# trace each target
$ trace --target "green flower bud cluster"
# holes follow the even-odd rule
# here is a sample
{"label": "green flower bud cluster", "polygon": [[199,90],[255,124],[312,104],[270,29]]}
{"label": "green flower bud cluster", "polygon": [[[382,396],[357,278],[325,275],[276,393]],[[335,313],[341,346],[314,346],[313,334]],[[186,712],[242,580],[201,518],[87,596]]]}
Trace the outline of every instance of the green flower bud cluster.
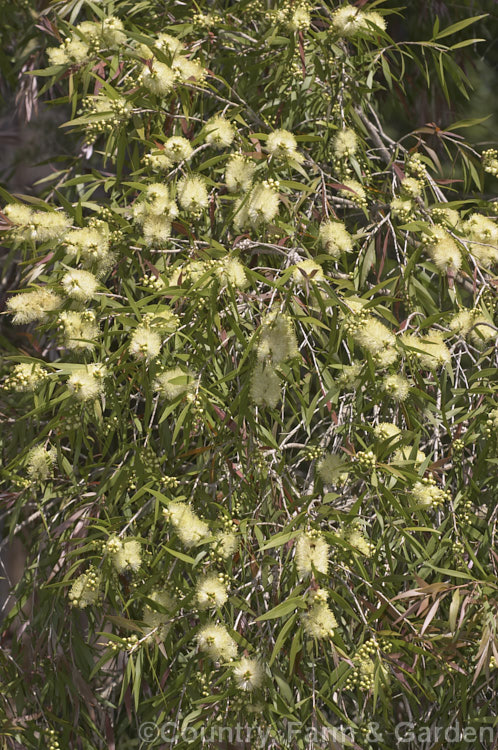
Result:
{"label": "green flower bud cluster", "polygon": [[358,451],[355,456],[355,459],[359,467],[363,471],[369,471],[375,468],[376,462],[376,458],[375,453],[371,450],[366,451]]}
{"label": "green flower bud cluster", "polygon": [[498,151],[495,149],[488,149],[482,152],[482,163],[484,171],[498,178]]}
{"label": "green flower bud cluster", "polygon": [[405,165],[405,169],[407,174],[416,178],[422,179],[426,176],[426,167],[419,154],[415,153],[408,160]]}
{"label": "green flower bud cluster", "polygon": [[178,487],[179,483],[178,479],[176,477],[167,475],[163,475],[161,478],[161,483],[164,489],[175,489]]}
{"label": "green flower bud cluster", "polygon": [[48,750],[59,750],[60,747],[55,730],[50,729],[45,733],[47,734]]}
{"label": "green flower bud cluster", "polygon": [[110,133],[129,118],[131,111],[131,107],[127,101],[123,98],[111,99],[105,96],[97,96],[95,97],[88,97],[83,100],[82,107],[78,112],[79,116],[88,115],[97,118],[101,115],[102,119],[97,119],[85,123],[85,134],[84,139],[86,144],[92,144],[102,133]]}
{"label": "green flower bud cluster", "polygon": [[209,29],[218,26],[223,23],[223,17],[218,13],[214,13],[212,12],[205,14],[199,11],[194,13],[192,17],[192,22],[195,27],[202,29]]}
{"label": "green flower bud cluster", "polygon": [[320,459],[323,454],[323,453],[322,449],[318,446],[310,446],[306,448],[306,452],[307,458],[311,461],[317,460]]}
{"label": "green flower bud cluster", "polygon": [[106,645],[115,653],[119,651],[125,650],[130,651],[136,647],[138,642],[138,638],[136,634],[130,636],[123,639],[122,643],[117,643],[119,642],[109,640]]}
{"label": "green flower bud cluster", "polygon": [[469,499],[464,500],[458,507],[458,514],[464,523],[468,523],[471,519],[471,515],[473,507],[472,501]]}
{"label": "green flower bud cluster", "polygon": [[192,406],[192,411],[195,417],[200,418],[204,415],[205,411],[203,404],[203,400],[200,394],[189,393],[187,396],[187,401],[189,401]]}
{"label": "green flower bud cluster", "polygon": [[[348,677],[344,686],[346,690],[351,690],[357,687],[361,690],[367,692],[374,688],[374,675],[375,665],[372,659],[367,655],[374,652],[364,648],[366,643],[355,655],[355,661],[357,665],[352,673]],[[375,645],[373,650],[376,651]],[[363,650],[360,657],[361,649]]]}
{"label": "green flower bud cluster", "polygon": [[152,448],[149,443],[146,447],[145,445],[140,452],[140,458],[144,466],[149,472],[155,473],[159,472],[162,465],[166,457],[161,457],[157,455],[153,448]]}
{"label": "green flower bud cluster", "polygon": [[209,687],[208,679],[206,675],[202,673],[199,673],[197,679],[199,685],[202,697],[208,697],[211,695],[211,691]]}
{"label": "green flower bud cluster", "polygon": [[160,276],[156,276],[152,274],[142,276],[139,280],[140,285],[157,292],[161,291],[165,288],[165,284],[163,280]]}

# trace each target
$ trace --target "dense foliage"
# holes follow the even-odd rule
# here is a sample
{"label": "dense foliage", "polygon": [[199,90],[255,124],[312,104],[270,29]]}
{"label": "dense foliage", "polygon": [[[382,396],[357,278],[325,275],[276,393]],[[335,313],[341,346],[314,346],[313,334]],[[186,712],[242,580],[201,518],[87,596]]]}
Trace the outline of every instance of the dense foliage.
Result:
{"label": "dense foliage", "polygon": [[454,59],[460,50],[479,46],[468,17],[443,28],[437,21],[429,39],[404,43],[390,38],[390,22],[403,16],[380,3],[240,2],[186,3],[174,0],[63,0],[33,18],[40,68],[31,73],[52,106],[68,113],[60,138],[74,145],[45,182],[44,198],[3,194],[3,243],[23,278],[5,302],[12,330],[4,340],[2,517],[5,531],[24,540],[29,558],[6,617],[0,665],[2,737],[7,748],[219,747],[309,748],[351,745],[358,748],[430,748],[440,738],[454,747],[492,747],[497,708],[492,676],[498,661],[495,536],[497,485],[496,313],[498,226],[486,186],[498,173],[498,151],[473,147],[463,135],[474,120],[436,124],[417,120],[398,138],[380,103],[391,97],[390,114],[405,103],[405,66],[418,70],[427,88],[467,95],[470,83]]}

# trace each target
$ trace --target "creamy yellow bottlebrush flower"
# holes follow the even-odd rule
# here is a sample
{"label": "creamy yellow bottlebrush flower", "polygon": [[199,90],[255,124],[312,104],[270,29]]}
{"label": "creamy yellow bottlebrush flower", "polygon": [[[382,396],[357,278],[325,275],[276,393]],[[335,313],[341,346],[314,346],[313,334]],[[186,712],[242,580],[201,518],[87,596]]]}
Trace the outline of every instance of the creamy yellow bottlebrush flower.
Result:
{"label": "creamy yellow bottlebrush flower", "polygon": [[366,557],[371,557],[376,547],[372,543],[368,541],[361,529],[357,526],[353,524],[352,528],[346,529],[345,538],[350,545],[361,554]]}
{"label": "creamy yellow bottlebrush flower", "polygon": [[96,323],[95,313],[91,311],[78,312],[74,311],[64,311],[59,316],[59,326],[63,333],[64,337],[64,345],[70,349],[92,349],[95,345],[94,341],[100,333]]}
{"label": "creamy yellow bottlebrush flower", "polygon": [[205,142],[209,145],[221,150],[230,146],[234,140],[236,132],[234,127],[232,125],[226,118],[217,115],[213,117],[206,123],[205,128],[206,135],[205,138]]}
{"label": "creamy yellow bottlebrush flower", "polygon": [[11,203],[4,206],[3,212],[8,219],[14,224],[23,227],[31,224],[32,220],[33,212],[32,208],[24,204],[16,203]]}
{"label": "creamy yellow bottlebrush flower", "polygon": [[249,159],[241,154],[236,154],[231,157],[227,164],[225,174],[225,182],[230,193],[241,191],[245,192],[250,188],[256,169],[256,165]]}
{"label": "creamy yellow bottlebrush flower", "polygon": [[335,155],[338,159],[348,158],[356,153],[358,145],[358,140],[355,131],[349,128],[345,128],[345,129],[338,131],[335,136],[333,142],[333,148]]}
{"label": "creamy yellow bottlebrush flower", "polygon": [[161,338],[158,333],[152,330],[147,326],[138,326],[133,332],[130,340],[129,351],[135,358],[149,362],[159,355],[161,347]]}
{"label": "creamy yellow bottlebrush flower", "polygon": [[64,65],[68,63],[69,59],[66,53],[65,46],[66,45],[62,45],[58,47],[50,47],[46,50],[47,54],[48,60],[51,66]]}
{"label": "creamy yellow bottlebrush flower", "polygon": [[394,453],[392,459],[392,463],[396,464],[411,463],[416,464],[420,464],[424,462],[426,458],[426,454],[422,450],[417,449],[414,456],[414,449],[410,446],[404,446],[397,449]]}
{"label": "creamy yellow bottlebrush flower", "polygon": [[416,482],[411,491],[411,499],[417,508],[428,508],[437,507],[450,499],[451,497],[449,492],[437,486],[435,482],[432,478],[425,478],[420,481]]}
{"label": "creamy yellow bottlebrush flower", "polygon": [[145,204],[146,210],[146,215],[152,214],[165,217],[171,220],[178,216],[178,209],[176,203],[170,196],[168,186],[162,183],[153,183],[147,187],[145,192],[146,200]]}
{"label": "creamy yellow bottlebrush flower", "polygon": [[162,32],[157,35],[157,37],[148,44],[138,44],[136,50],[138,55],[146,59],[154,58],[154,49],[158,49],[172,56],[179,54],[186,46],[178,39],[166,33]]}
{"label": "creamy yellow bottlebrush flower", "polygon": [[380,355],[387,349],[394,353],[394,362],[397,357],[395,348],[396,338],[392,332],[381,322],[375,318],[370,317],[362,324],[360,324],[352,334],[355,341],[373,356]]}
{"label": "creamy yellow bottlebrush flower", "polygon": [[183,178],[178,182],[178,199],[181,206],[185,211],[196,213],[208,206],[208,193],[205,182],[201,177],[196,175]]}
{"label": "creamy yellow bottlebrush flower", "polygon": [[9,313],[13,315],[12,323],[16,325],[22,325],[37,321],[43,322],[47,319],[48,313],[58,308],[61,303],[61,298],[48,289],[41,288],[34,291],[26,292],[10,297],[7,301],[6,306]]}
{"label": "creamy yellow bottlebrush flower", "polygon": [[183,544],[188,547],[199,544],[205,538],[210,535],[209,526],[194,513],[189,505],[181,502],[175,502],[170,504],[163,512],[165,518],[170,521]]}
{"label": "creamy yellow bottlebrush flower", "polygon": [[492,321],[481,315],[478,310],[472,309],[465,309],[456,314],[449,323],[449,327],[452,332],[463,337],[470,336],[473,343],[477,346],[487,343],[496,337],[496,330],[494,329]]}
{"label": "creamy yellow bottlebrush flower", "polygon": [[188,370],[184,370],[179,367],[175,367],[167,370],[158,375],[154,384],[154,388],[162,396],[170,400],[172,400],[185,393],[193,389],[195,381],[194,375]]}
{"label": "creamy yellow bottlebrush flower", "polygon": [[155,640],[161,640],[165,638],[171,626],[170,622],[172,609],[173,611],[175,607],[175,603],[173,598],[166,591],[154,590],[146,597],[159,606],[146,604],[143,610],[142,619],[147,627],[145,635],[145,642],[149,643]]}
{"label": "creamy yellow bottlebrush flower", "polygon": [[393,347],[387,347],[374,355],[374,360],[376,365],[381,369],[386,368],[395,363],[399,357],[398,351]]}
{"label": "creamy yellow bottlebrush flower", "polygon": [[281,388],[279,378],[274,368],[268,364],[257,362],[252,373],[250,391],[250,396],[252,400],[257,406],[274,408],[277,404],[281,397]]}
{"label": "creamy yellow bottlebrush flower", "polygon": [[299,352],[296,338],[291,318],[285,314],[274,312],[268,314],[262,322],[260,337],[257,350],[257,355],[259,360],[271,360],[273,363],[278,364],[292,358],[298,356]]}
{"label": "creamy yellow bottlebrush flower", "polygon": [[121,573],[126,570],[131,570],[136,571],[140,568],[141,562],[141,546],[139,540],[131,539],[122,540],[117,537],[111,537],[106,546],[112,562],[117,571]]}
{"label": "creamy yellow bottlebrush flower", "polygon": [[247,215],[253,227],[257,227],[262,223],[268,223],[274,220],[278,213],[280,200],[279,193],[274,189],[264,183],[258,183],[254,188],[251,194],[247,207]]}
{"label": "creamy yellow bottlebrush flower", "polygon": [[409,381],[404,376],[393,374],[385,377],[382,382],[383,390],[396,401],[402,402],[408,397],[411,385]]}
{"label": "creamy yellow bottlebrush flower", "polygon": [[474,311],[465,309],[456,314],[451,320],[449,324],[450,330],[454,333],[465,337],[469,333],[471,328],[474,323],[475,316],[474,315]]}
{"label": "creamy yellow bottlebrush flower", "polygon": [[200,82],[204,77],[205,71],[201,64],[196,60],[190,59],[184,56],[176,56],[172,63],[172,68],[177,79],[181,82]]}
{"label": "creamy yellow bottlebrush flower", "polygon": [[99,597],[100,591],[99,592],[101,577],[95,570],[90,570],[78,577],[73,583],[68,596],[71,606],[77,607],[83,609],[92,604],[95,604]]}
{"label": "creamy yellow bottlebrush flower", "polygon": [[473,322],[473,327],[470,333],[470,337],[473,344],[477,347],[484,346],[497,338],[497,332],[492,321],[484,317],[477,314]]}
{"label": "creamy yellow bottlebrush flower", "polygon": [[498,262],[498,227],[494,221],[480,214],[473,214],[468,220],[464,222],[462,229],[467,236],[470,244],[469,248],[471,253],[477,260],[481,264],[487,268]]}
{"label": "creamy yellow bottlebrush flower", "polygon": [[189,159],[192,155],[193,149],[189,141],[185,138],[181,136],[172,136],[165,141],[163,152],[171,162],[176,163]]}
{"label": "creamy yellow bottlebrush flower", "polygon": [[250,226],[249,215],[249,202],[246,196],[240,198],[235,202],[233,223],[236,231],[241,231],[246,230]]}
{"label": "creamy yellow bottlebrush flower", "polygon": [[143,235],[144,239],[148,245],[152,245],[166,241],[171,235],[171,220],[166,216],[148,215],[143,222]]}
{"label": "creamy yellow bottlebrush flower", "polygon": [[78,37],[76,37],[66,39],[61,46],[48,48],[47,53],[48,58],[51,65],[77,64],[88,61],[89,51],[89,47],[87,43]]}
{"label": "creamy yellow bottlebrush flower", "polygon": [[347,189],[343,189],[339,190],[339,195],[356,203],[361,206],[366,206],[367,203],[365,190],[362,185],[358,181],[351,179],[346,179],[341,182]]}
{"label": "creamy yellow bottlebrush flower", "polygon": [[76,25],[75,29],[83,36],[92,41],[95,41],[100,34],[101,26],[100,24],[92,21],[84,21]]}
{"label": "creamy yellow bottlebrush flower", "polygon": [[443,339],[443,335],[437,331],[433,331],[422,337],[418,340],[418,348],[423,350],[424,353],[419,353],[417,357],[422,367],[429,369],[434,369],[438,367],[445,366],[451,363],[451,354]]}
{"label": "creamy yellow bottlebrush flower", "polygon": [[166,239],[170,236],[171,226],[171,221],[178,216],[178,208],[175,201],[170,196],[168,188],[164,183],[153,183],[147,187],[142,200],[138,201],[133,205],[133,215],[136,222],[143,225],[144,232],[144,236],[148,241],[161,240]]}
{"label": "creamy yellow bottlebrush flower", "polygon": [[401,190],[412,198],[415,198],[420,196],[422,192],[423,185],[420,180],[413,177],[405,177],[401,183]]}
{"label": "creamy yellow bottlebrush flower", "polygon": [[374,11],[364,12],[364,25],[372,24],[380,30],[385,31],[387,27],[385,19],[382,15]]}
{"label": "creamy yellow bottlebrush flower", "polygon": [[118,48],[126,42],[126,35],[124,32],[124,26],[122,20],[114,16],[110,16],[103,19],[101,29],[101,34],[104,44],[111,49]]}
{"label": "creamy yellow bottlebrush flower", "polygon": [[337,379],[337,382],[340,387],[352,387],[356,385],[359,377],[363,368],[363,363],[356,361],[349,365],[344,365],[340,371],[340,373]]}
{"label": "creamy yellow bottlebrush flower", "polygon": [[269,135],[266,142],[266,148],[270,155],[277,158],[288,158],[301,161],[303,157],[297,152],[297,142],[294,136],[290,131],[283,129],[279,129]]}
{"label": "creamy yellow bottlebrush flower", "polygon": [[352,6],[348,5],[337,10],[333,13],[332,20],[332,27],[339,33],[346,37],[351,37],[355,35],[359,32],[374,32],[379,30],[386,31],[386,23],[384,18],[378,13],[374,11],[364,12]]}
{"label": "creamy yellow bottlebrush flower", "polygon": [[317,534],[302,533],[298,538],[296,545],[295,560],[298,573],[300,577],[310,575],[314,572],[313,569],[319,573],[326,574],[328,570],[328,561],[329,547],[324,538]]}
{"label": "creamy yellow bottlebrush flower", "polygon": [[97,227],[89,227],[73,230],[65,237],[65,242],[69,255],[79,256],[84,260],[90,262],[105,262],[109,256],[110,243],[108,226],[104,221]]}
{"label": "creamy yellow bottlebrush flower", "polygon": [[197,635],[197,641],[200,649],[209,655],[214,661],[229,662],[233,661],[237,655],[237,644],[229,634],[225,626],[217,624],[210,624],[202,628]]}
{"label": "creamy yellow bottlebrush flower", "polygon": [[397,437],[401,434],[401,430],[396,424],[388,422],[382,422],[374,427],[374,436],[379,440],[386,440],[390,438]]}
{"label": "creamy yellow bottlebrush flower", "polygon": [[411,199],[399,198],[395,198],[390,202],[390,207],[392,214],[402,222],[406,222],[413,217],[414,211],[414,206]]}
{"label": "creamy yellow bottlebrush flower", "polygon": [[223,285],[230,285],[237,289],[243,289],[247,287],[248,281],[244,267],[240,261],[235,258],[227,257],[226,259],[220,260],[215,269],[215,273]]}
{"label": "creamy yellow bottlebrush flower", "polygon": [[105,367],[100,363],[94,363],[86,366],[86,368],[73,372],[68,379],[68,387],[75,397],[82,401],[94,400],[98,398],[103,394],[104,390]]}
{"label": "creamy yellow bottlebrush flower", "polygon": [[432,228],[432,234],[425,239],[428,243],[427,252],[440,272],[446,272],[449,270],[455,272],[459,270],[462,264],[462,255],[456,243],[450,235],[440,226],[436,226]]}
{"label": "creamy yellow bottlebrush flower", "polygon": [[226,586],[217,575],[211,574],[199,582],[196,589],[196,598],[199,605],[200,609],[204,609],[223,606],[228,599],[228,594]]}
{"label": "creamy yellow bottlebrush flower", "polygon": [[247,691],[251,691],[261,686],[264,674],[263,669],[259,661],[245,657],[243,657],[233,668],[233,675],[238,687],[243,690]]}
{"label": "creamy yellow bottlebrush flower", "polygon": [[30,479],[37,481],[44,481],[51,477],[53,472],[53,468],[56,458],[56,449],[52,447],[47,448],[43,445],[38,445],[29,451],[27,459],[27,472]]}
{"label": "creamy yellow bottlebrush flower", "polygon": [[92,298],[95,294],[98,285],[98,281],[94,275],[87,271],[74,269],[67,272],[62,279],[61,283],[64,289],[69,296],[80,301],[86,301]]}
{"label": "creamy yellow bottlebrush flower", "polygon": [[290,14],[286,23],[286,26],[292,31],[304,30],[308,29],[311,24],[311,17],[310,8],[306,5],[302,5],[290,10]]}
{"label": "creamy yellow bottlebrush flower", "polygon": [[211,546],[216,555],[224,560],[230,557],[238,550],[238,540],[236,536],[233,532],[219,531],[215,535]]}
{"label": "creamy yellow bottlebrush flower", "polygon": [[364,27],[364,15],[360,9],[349,5],[338,9],[332,14],[332,28],[345,37],[349,37],[354,35]]}
{"label": "creamy yellow bottlebrush flower", "polygon": [[347,231],[343,222],[328,220],[321,224],[319,231],[319,238],[323,247],[327,253],[331,255],[334,259],[338,259],[342,253],[347,253],[353,250],[352,238]]}
{"label": "creamy yellow bottlebrush flower", "polygon": [[34,228],[31,236],[39,242],[43,242],[62,238],[68,231],[72,222],[65,213],[57,211],[46,212],[44,211],[33,211],[31,222]]}
{"label": "creamy yellow bottlebrush flower", "polygon": [[14,366],[5,384],[6,387],[13,389],[19,392],[32,392],[39,388],[49,377],[49,373],[40,365],[36,363],[21,363]]}
{"label": "creamy yellow bottlebrush flower", "polygon": [[306,614],[304,614],[302,619],[305,632],[311,636],[320,639],[333,637],[337,625],[337,621],[333,613],[325,602],[314,605]]}
{"label": "creamy yellow bottlebrush flower", "polygon": [[149,64],[147,64],[143,67],[140,78],[142,85],[152,93],[158,96],[165,96],[171,92],[174,87],[176,79],[174,70],[166,64],[155,59]]}
{"label": "creamy yellow bottlebrush flower", "polygon": [[161,50],[166,50],[170,54],[174,56],[180,53],[185,47],[184,43],[179,39],[171,35],[164,32],[160,32],[154,42],[154,46]]}
{"label": "creamy yellow bottlebrush flower", "polygon": [[324,279],[324,274],[321,266],[314,261],[309,259],[307,259],[297,263],[292,275],[294,282],[300,286],[305,287],[307,283],[318,283]]}
{"label": "creamy yellow bottlebrush flower", "polygon": [[318,462],[317,470],[320,476],[325,483],[332,484],[342,483],[346,481],[348,476],[347,463],[337,454],[327,454]]}
{"label": "creamy yellow bottlebrush flower", "polygon": [[163,150],[156,150],[150,152],[144,156],[144,163],[153,170],[159,172],[163,172],[167,171],[171,168],[173,163],[169,157],[165,154]]}

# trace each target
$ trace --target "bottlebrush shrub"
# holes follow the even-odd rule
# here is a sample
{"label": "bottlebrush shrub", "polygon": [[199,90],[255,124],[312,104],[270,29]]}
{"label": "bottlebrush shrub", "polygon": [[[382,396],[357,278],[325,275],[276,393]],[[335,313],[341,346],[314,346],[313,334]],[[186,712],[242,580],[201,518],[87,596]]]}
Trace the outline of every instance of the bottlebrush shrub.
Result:
{"label": "bottlebrush shrub", "polygon": [[498,656],[494,541],[498,490],[496,305],[498,238],[495,205],[482,197],[491,151],[481,158],[460,134],[465,122],[432,127],[414,121],[414,130],[396,142],[382,116],[382,101],[404,89],[404,60],[423,60],[430,86],[445,85],[445,74],[466,85],[452,54],[453,35],[468,24],[442,29],[420,46],[393,42],[383,4],[175,2],[57,2],[37,26],[51,31],[46,67],[33,72],[52,94],[53,106],[66,106],[75,149],[46,189],[45,199],[4,194],[3,237],[23,274],[19,286],[7,295],[5,318],[11,325],[3,366],[3,528],[24,542],[28,559],[3,622],[2,694],[6,747],[143,748],[145,721],[159,725],[146,739],[150,747],[164,746],[163,723],[177,748],[211,746],[255,726],[267,734],[267,748],[309,747],[309,732],[353,732],[357,747],[394,747],[396,724],[416,718],[421,726],[489,728],[497,709],[489,672]]}

